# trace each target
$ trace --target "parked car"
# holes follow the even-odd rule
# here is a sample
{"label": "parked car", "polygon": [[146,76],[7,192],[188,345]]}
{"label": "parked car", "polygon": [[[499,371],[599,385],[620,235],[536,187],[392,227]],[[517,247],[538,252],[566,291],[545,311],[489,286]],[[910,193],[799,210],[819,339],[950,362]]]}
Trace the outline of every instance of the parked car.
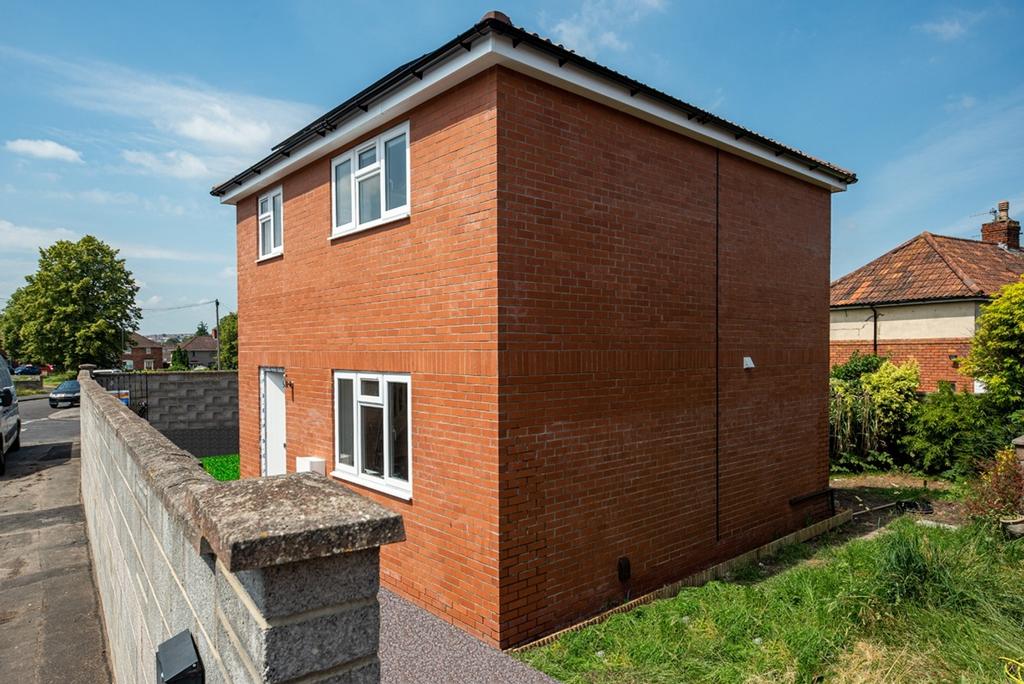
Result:
{"label": "parked car", "polygon": [[16,389],[6,360],[0,355],[0,477],[5,473],[7,454],[20,448],[20,432],[21,424]]}
{"label": "parked car", "polygon": [[61,403],[68,403],[73,406],[79,404],[80,400],[80,383],[76,380],[69,380],[61,383],[49,394],[49,404],[51,408],[55,408]]}
{"label": "parked car", "polygon": [[41,375],[41,370],[38,366],[31,364],[27,364],[16,367],[14,371],[14,375]]}

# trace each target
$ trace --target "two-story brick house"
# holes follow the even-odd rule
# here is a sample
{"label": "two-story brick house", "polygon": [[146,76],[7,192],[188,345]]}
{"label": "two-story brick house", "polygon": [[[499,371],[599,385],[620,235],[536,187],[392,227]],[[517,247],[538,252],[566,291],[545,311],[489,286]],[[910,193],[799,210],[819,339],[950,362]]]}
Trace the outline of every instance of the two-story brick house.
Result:
{"label": "two-story brick house", "polygon": [[161,344],[138,333],[133,332],[129,338],[128,347],[124,350],[121,358],[122,366],[127,370],[153,370],[163,368],[162,348]]}
{"label": "two-story brick house", "polygon": [[491,13],[454,39],[386,76],[275,147],[270,155],[212,191],[237,209],[239,324],[240,447],[243,477],[291,471],[298,456],[323,457],[330,476],[403,513],[408,541],[382,550],[382,583],[491,644],[506,646],[530,640],[621,600],[735,555],[828,514],[827,402],[830,197],[857,179],[853,174],[716,117],[513,26],[501,13]]}

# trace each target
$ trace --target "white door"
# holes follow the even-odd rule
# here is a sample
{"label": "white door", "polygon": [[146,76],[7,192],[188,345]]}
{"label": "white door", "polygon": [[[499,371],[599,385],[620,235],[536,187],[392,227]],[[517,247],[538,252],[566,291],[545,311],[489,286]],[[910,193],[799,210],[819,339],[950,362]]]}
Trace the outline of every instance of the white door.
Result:
{"label": "white door", "polygon": [[262,428],[261,432],[263,475],[277,475],[286,473],[285,386],[284,371],[280,369],[262,369],[262,385],[261,389],[262,405]]}

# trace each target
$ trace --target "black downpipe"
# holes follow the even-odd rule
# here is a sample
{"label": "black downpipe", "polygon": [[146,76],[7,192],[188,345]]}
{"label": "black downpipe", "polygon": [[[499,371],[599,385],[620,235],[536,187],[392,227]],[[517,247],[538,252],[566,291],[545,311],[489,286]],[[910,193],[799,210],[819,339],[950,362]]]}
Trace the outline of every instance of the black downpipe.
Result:
{"label": "black downpipe", "polygon": [[715,487],[715,507],[716,541],[720,541],[721,537],[720,520],[720,382],[719,378],[720,336],[719,314],[720,308],[720,214],[719,210],[720,194],[720,172],[719,167],[720,151],[716,148],[715,193],[715,357]]}
{"label": "black downpipe", "polygon": [[873,306],[870,307],[873,315],[873,355],[876,356],[878,355],[878,313],[877,309]]}

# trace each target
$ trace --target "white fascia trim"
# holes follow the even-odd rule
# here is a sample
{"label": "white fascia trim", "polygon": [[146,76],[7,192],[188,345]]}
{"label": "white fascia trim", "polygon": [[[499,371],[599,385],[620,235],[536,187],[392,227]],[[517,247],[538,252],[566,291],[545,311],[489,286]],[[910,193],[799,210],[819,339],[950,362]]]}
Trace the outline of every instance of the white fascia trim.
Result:
{"label": "white fascia trim", "polygon": [[498,57],[493,48],[494,33],[474,41],[470,51],[460,50],[457,55],[426,71],[422,80],[411,79],[409,84],[372,103],[367,111],[352,117],[321,139],[294,150],[289,158],[281,161],[221,196],[221,204],[234,204],[255,192],[279,182],[283,177],[313,160],[331,152],[340,150],[375,129],[392,122],[415,107],[444,92],[497,64]]}
{"label": "white fascia trim", "polygon": [[314,159],[354,143],[356,139],[383,125],[388,124],[417,106],[491,67],[499,64],[686,136],[725,150],[834,192],[846,191],[847,184],[818,169],[810,170],[805,162],[785,155],[779,156],[771,149],[751,139],[736,140],[734,133],[711,122],[702,124],[669,105],[640,94],[631,96],[627,88],[569,63],[559,67],[557,58],[523,44],[513,47],[511,39],[492,33],[472,43],[471,51],[463,51],[426,72],[422,80],[415,80],[370,105],[368,111],[354,116],[320,140],[294,150],[289,158],[280,161],[222,196],[221,203],[234,205],[241,199],[278,182],[286,175]]}
{"label": "white fascia trim", "polygon": [[835,192],[846,191],[847,184],[820,170],[809,170],[806,162],[784,156],[776,156],[774,151],[751,139],[736,140],[734,133],[711,122],[703,125],[695,119],[689,119],[676,108],[638,93],[633,97],[627,88],[569,63],[559,67],[558,58],[522,45],[514,48],[510,40],[497,35],[494,49],[502,58],[500,63],[512,69],[676,132],[784,172]]}

